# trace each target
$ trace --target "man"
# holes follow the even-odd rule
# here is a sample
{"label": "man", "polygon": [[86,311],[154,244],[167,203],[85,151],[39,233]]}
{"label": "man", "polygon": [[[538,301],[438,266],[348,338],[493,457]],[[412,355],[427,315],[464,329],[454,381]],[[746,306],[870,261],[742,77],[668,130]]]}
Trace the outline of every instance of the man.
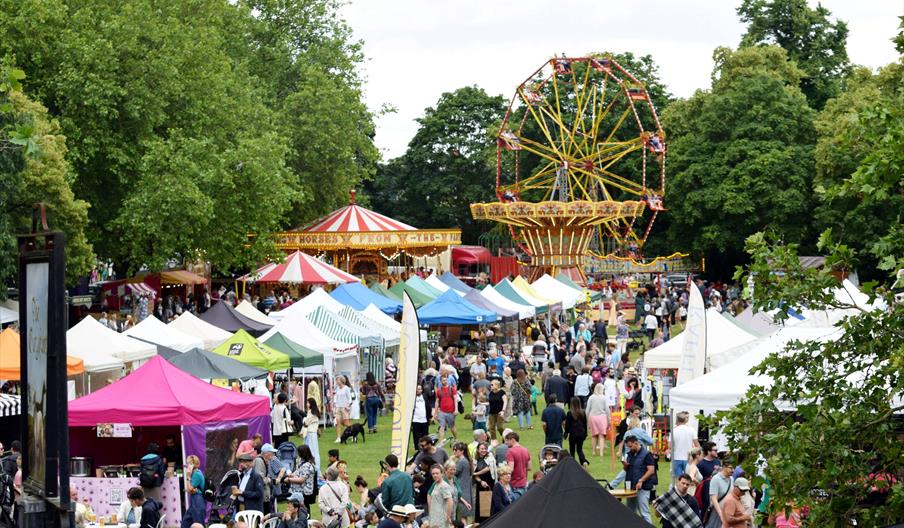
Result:
{"label": "man", "polygon": [[[263,511],[264,505],[264,485],[262,477],[253,469],[253,456],[249,453],[245,453],[239,456],[239,470],[241,474],[238,486],[233,486],[231,492],[232,497],[239,502],[239,510],[250,510]],[[144,522],[144,516],[141,521]]]}
{"label": "man", "polygon": [[512,432],[512,429],[506,427],[503,431],[501,436],[502,440],[494,449],[494,454],[497,464],[505,464],[507,460],[507,453],[509,447],[505,440],[508,434]]}
{"label": "man", "polygon": [[722,528],[744,527],[748,526],[747,522],[751,520],[751,516],[745,512],[745,508],[740,501],[741,496],[745,493],[749,492],[750,486],[746,478],[741,477],[736,479],[730,493],[725,497],[721,503],[722,519]]}
{"label": "man", "polygon": [[594,326],[594,338],[598,340],[602,343],[601,347],[605,347],[608,341],[607,329],[607,325],[602,319],[598,319]]}
{"label": "man", "polygon": [[581,322],[578,326],[576,339],[580,343],[582,340],[588,347],[592,337],[590,331],[586,327],[585,323]]}
{"label": "man", "polygon": [[83,502],[79,502],[78,491],[75,487],[70,487],[70,501],[71,505],[74,505],[75,513],[75,526],[78,528],[82,528],[88,520],[89,516],[93,515],[93,512],[91,508],[87,503],[87,501]]}
{"label": "man", "polygon": [[165,440],[165,445],[162,450],[162,455],[165,464],[174,464],[176,468],[181,468],[183,464],[181,455],[182,451],[181,447],[176,442],[175,435],[169,433]]}
{"label": "man", "polygon": [[646,314],[644,321],[644,327],[649,341],[652,341],[654,337],[656,329],[658,328],[658,321],[656,316],[651,312]]}
{"label": "man", "polygon": [[267,443],[261,447],[261,455],[255,462],[255,470],[258,471],[258,460],[262,460],[265,472],[261,475],[264,479],[265,491],[269,490],[269,503],[264,505],[269,509],[266,513],[276,512],[275,504],[277,499],[283,492],[282,483],[286,475],[286,468],[280,459],[276,457],[277,450],[271,444]]}
{"label": "man", "polygon": [[702,448],[704,456],[702,460],[697,465],[703,479],[705,480],[711,477],[721,466],[721,462],[718,457],[718,452],[715,443],[707,441],[703,443]]}
{"label": "man", "polygon": [[[396,505],[389,509],[388,514],[381,520],[377,527],[378,528],[402,528],[402,523],[406,523],[407,517],[407,510],[405,505]],[[414,508],[413,503],[410,508]]]}
{"label": "man", "polygon": [[436,447],[434,438],[428,435],[419,439],[419,451],[413,462],[413,467],[418,467],[422,460],[429,458],[440,465],[444,465],[449,458],[448,455],[444,449]]}
{"label": "man", "polygon": [[473,436],[474,440],[468,444],[468,450],[471,460],[474,460],[477,452],[477,448],[480,443],[488,443],[489,439],[488,435],[486,431],[482,429],[475,429],[473,432]]}
{"label": "man", "polygon": [[544,389],[544,395],[547,401],[551,401],[551,397],[555,394],[555,405],[564,408],[564,403],[568,395],[568,382],[561,376],[561,372],[559,369],[555,369],[552,376],[547,379]]}
{"label": "man", "polygon": [[688,425],[689,415],[688,411],[681,411],[676,416],[676,426],[672,432],[670,444],[672,447],[672,474],[673,484],[675,484],[677,478],[686,472],[688,454],[692,448],[700,447],[699,441],[697,440],[695,431]]}
{"label": "man", "polygon": [[277,528],[307,528],[308,524],[309,512],[303,508],[300,502],[296,499],[290,499],[286,505],[286,509],[281,518]]}
{"label": "man", "polygon": [[389,473],[383,482],[382,486],[381,495],[384,508],[390,510],[397,505],[404,505],[413,502],[413,483],[410,475],[404,472],[399,470],[399,460],[397,456],[393,454],[389,454],[384,459],[388,467]]}
{"label": "man", "polygon": [[328,452],[328,457],[329,463],[327,469],[332,468],[338,468],[338,464],[340,459],[340,453],[338,449],[330,449]]}
{"label": "man", "polygon": [[563,438],[563,426],[566,416],[565,412],[557,403],[557,398],[556,394],[550,394],[547,401],[547,405],[541,416],[542,426],[545,433],[545,445],[554,444],[562,446]]}
{"label": "man", "polygon": [[421,385],[417,385],[412,417],[411,430],[412,443],[416,450],[418,445],[418,440],[429,433],[429,417],[427,413],[428,406],[425,398],[423,394],[424,387]]}
{"label": "man", "polygon": [[506,462],[512,469],[511,485],[513,494],[517,500],[526,490],[528,483],[528,475],[531,469],[531,456],[527,449],[520,445],[520,438],[517,432],[511,431],[505,438],[508,449],[506,455]]}
{"label": "man", "polygon": [[488,349],[489,358],[486,362],[489,377],[495,376],[501,378],[503,375],[505,364],[505,359],[499,356],[494,345],[494,347]]}
{"label": "man", "polygon": [[141,512],[140,516],[141,522],[140,528],[156,528],[161,516],[160,511],[162,508],[162,503],[150,497],[145,496],[141,488],[137,487],[133,487],[127,491],[127,497],[133,508],[141,508]]}
{"label": "man", "polygon": [[585,357],[586,350],[585,346],[578,345],[577,349],[575,353],[570,360],[569,365],[576,373],[582,372],[582,371],[586,364]]}
{"label": "man", "polygon": [[643,446],[638,438],[634,436],[630,436],[625,439],[629,450],[627,460],[624,464],[626,473],[625,479],[630,485],[631,489],[637,490],[637,497],[629,498],[627,505],[648,522],[651,522],[649,507],[651,491],[655,488],[655,462],[651,453]]}
{"label": "man", "polygon": [[688,492],[691,482],[691,477],[685,473],[677,477],[676,486],[654,501],[654,505],[662,520],[662,528],[702,528],[699,512],[699,508],[695,500]]}
{"label": "man", "polygon": [[[10,445],[10,451],[2,460],[2,470],[12,479],[18,471],[17,460],[21,453],[21,442],[18,440],[13,440]],[[1,449],[0,453],[2,453]]]}
{"label": "man", "polygon": [[457,399],[457,391],[455,387],[450,385],[448,376],[440,376],[440,386],[436,395],[436,399],[435,418],[439,425],[439,441],[442,442],[445,435],[446,429],[451,429],[453,436],[457,438],[457,431],[455,423],[456,415],[458,414]]}
{"label": "man", "polygon": [[145,497],[154,499],[159,503],[161,499],[160,494],[166,471],[166,465],[163,459],[159,454],[159,445],[151,441],[148,446],[148,453],[140,459],[139,482]]}
{"label": "man", "polygon": [[539,339],[534,342],[532,349],[532,359],[536,372],[539,372],[547,361],[548,357],[548,346],[542,334]]}
{"label": "man", "polygon": [[491,388],[491,382],[487,378],[485,373],[483,374],[478,374],[478,377],[472,379],[472,394],[477,395],[482,390],[488,393]]}
{"label": "man", "polygon": [[434,368],[429,368],[424,371],[424,376],[420,384],[426,407],[426,415],[432,419],[433,415],[433,411],[436,399],[436,390],[437,386],[436,381],[437,372]]}
{"label": "man", "polygon": [[477,381],[486,377],[487,369],[484,359],[483,354],[477,354],[474,363],[470,366],[469,370],[471,377],[471,392],[476,394],[477,387],[475,386]]}

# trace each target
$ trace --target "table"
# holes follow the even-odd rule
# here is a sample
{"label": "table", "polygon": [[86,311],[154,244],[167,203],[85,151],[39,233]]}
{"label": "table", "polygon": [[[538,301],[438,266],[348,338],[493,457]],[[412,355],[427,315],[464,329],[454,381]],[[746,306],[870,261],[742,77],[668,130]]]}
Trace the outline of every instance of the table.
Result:
{"label": "table", "polygon": [[610,494],[617,499],[621,501],[628,498],[635,498],[637,495],[637,490],[613,489],[609,490]]}
{"label": "table", "polygon": [[[79,501],[86,499],[95,515],[108,517],[117,513],[121,503],[128,500],[127,491],[133,487],[139,487],[138,477],[118,478],[70,477],[70,487],[78,490]],[[182,511],[182,502],[179,477],[165,477],[161,490],[161,501],[164,505],[160,513],[166,515],[164,522],[164,527],[179,527],[181,523]]]}

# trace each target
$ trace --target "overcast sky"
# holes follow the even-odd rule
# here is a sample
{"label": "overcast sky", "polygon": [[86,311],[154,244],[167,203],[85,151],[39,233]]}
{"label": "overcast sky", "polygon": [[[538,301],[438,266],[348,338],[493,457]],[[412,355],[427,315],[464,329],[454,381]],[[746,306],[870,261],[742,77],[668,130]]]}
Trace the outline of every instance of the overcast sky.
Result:
{"label": "overcast sky", "polygon": [[[386,160],[403,154],[418,125],[413,120],[422,115],[425,108],[434,105],[442,93],[475,83],[492,95],[511,97],[516,86],[553,54],[578,55],[593,51],[632,52],[638,55],[651,54],[660,68],[661,78],[673,95],[684,97],[709,86],[713,49],[718,46],[736,46],[744,30],[734,10],[740,1],[706,0],[661,0],[627,1],[571,0],[546,1],[530,0],[351,0],[342,14],[364,44],[367,105],[375,112],[388,103],[399,111],[377,118],[376,143]],[[845,20],[849,25],[848,52],[853,63],[877,67],[893,61],[898,57],[890,40],[897,31],[898,17],[904,13],[904,0],[822,0],[835,17]]]}

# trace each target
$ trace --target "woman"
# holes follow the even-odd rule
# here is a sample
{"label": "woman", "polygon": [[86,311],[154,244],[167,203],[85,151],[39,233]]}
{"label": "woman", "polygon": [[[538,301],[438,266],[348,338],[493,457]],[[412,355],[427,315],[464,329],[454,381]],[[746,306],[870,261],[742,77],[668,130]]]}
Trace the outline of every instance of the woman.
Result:
{"label": "woman", "polygon": [[531,412],[530,401],[531,385],[524,369],[518,369],[511,387],[512,399],[512,411],[517,417],[519,425],[519,429],[524,430],[525,421],[528,429],[533,429],[531,422]]}
{"label": "woman", "polygon": [[691,496],[695,496],[697,486],[703,481],[702,475],[697,465],[703,457],[702,449],[699,447],[695,447],[690,450],[688,454],[688,462],[685,473],[689,475],[691,479],[691,484],[688,490],[688,494]]}
{"label": "woman", "polygon": [[497,431],[501,435],[505,428],[505,421],[504,417],[507,400],[506,393],[502,390],[502,386],[499,379],[494,379],[491,384],[491,390],[488,396],[489,409],[488,414],[488,424],[491,437],[494,442],[497,438]]}
{"label": "woman", "polygon": [[336,429],[336,438],[334,443],[340,443],[342,430],[350,425],[349,422],[350,410],[352,402],[352,392],[348,385],[348,380],[344,375],[340,375],[335,378],[337,386],[335,390],[334,399],[334,409]]}
{"label": "woman", "polygon": [[632,378],[626,383],[625,398],[625,411],[627,412],[637,404],[637,399],[640,394],[639,384],[637,378]]}
{"label": "woman", "polygon": [[299,465],[293,473],[284,479],[290,486],[290,497],[294,497],[297,500],[302,500],[309,512],[316,498],[315,488],[317,476],[317,468],[315,465],[315,460],[308,445],[303,445],[298,448]]}
{"label": "woman", "polygon": [[457,442],[453,447],[454,477],[460,491],[461,497],[461,501],[458,507],[459,519],[468,520],[473,516],[473,508],[472,506],[474,502],[472,480],[473,466],[467,445],[462,442]]}
{"label": "woman", "polygon": [[306,405],[306,415],[303,421],[302,435],[304,440],[304,445],[308,447],[310,451],[313,455],[315,467],[319,473],[320,464],[319,447],[318,438],[320,434],[319,424],[320,420],[320,413],[316,401],[312,398],[308,398]]}
{"label": "woman", "polygon": [[492,501],[492,491],[496,483],[497,473],[496,461],[486,442],[480,442],[477,447],[474,466],[473,479],[477,489],[473,511],[475,515],[475,520],[479,522],[484,520],[490,517],[480,515],[481,508],[490,508]]}
{"label": "woman", "polygon": [[444,481],[444,474],[443,467],[438,464],[431,466],[430,473],[433,480],[433,485],[430,491],[427,499],[428,511],[428,521],[430,528],[452,528],[452,524],[455,510],[454,491],[453,487],[448,483]]}
{"label": "woman", "polygon": [[273,439],[273,443],[276,447],[288,440],[291,429],[291,417],[286,404],[287,398],[284,393],[279,393],[276,398],[276,402],[271,411],[271,418]]}
{"label": "woman", "polygon": [[605,387],[601,382],[594,386],[593,392],[587,400],[586,411],[589,420],[592,452],[592,456],[596,454],[598,445],[600,456],[604,456],[605,440],[608,433],[611,418],[608,399],[605,393]]}
{"label": "woman", "polygon": [[580,398],[576,396],[571,398],[570,411],[566,416],[564,427],[565,431],[565,435],[568,439],[569,445],[569,453],[574,459],[576,451],[578,455],[578,459],[583,466],[590,465],[583,451],[583,445],[587,436],[587,417],[582,408]]}
{"label": "woman", "polygon": [[327,482],[325,482],[323,487],[319,489],[318,503],[322,516],[322,522],[324,526],[328,526],[335,520],[339,519],[339,528],[347,528],[350,523],[348,512],[350,505],[348,486],[339,479],[339,471],[335,468],[328,468],[325,473]]}
{"label": "woman", "polygon": [[384,394],[382,388],[371,371],[366,374],[366,381],[361,391],[365,399],[365,406],[368,430],[371,434],[376,433],[377,414],[384,401]]}
{"label": "woman", "polygon": [[514,496],[512,488],[510,484],[511,480],[511,470],[509,466],[505,465],[499,467],[497,471],[498,480],[494,486],[493,490],[492,499],[491,516],[497,514],[503,510],[514,501]]}
{"label": "woman", "polygon": [[591,392],[591,387],[593,382],[591,374],[591,368],[589,365],[585,365],[581,370],[575,380],[575,396],[579,398],[583,407],[585,408]]}
{"label": "woman", "polygon": [[201,462],[198,457],[194,455],[190,455],[186,458],[185,469],[185,490],[188,495],[188,506],[185,514],[183,515],[181,524],[182,528],[189,528],[194,522],[203,525],[206,523],[206,502],[203,495],[205,487],[205,477],[199,467]]}

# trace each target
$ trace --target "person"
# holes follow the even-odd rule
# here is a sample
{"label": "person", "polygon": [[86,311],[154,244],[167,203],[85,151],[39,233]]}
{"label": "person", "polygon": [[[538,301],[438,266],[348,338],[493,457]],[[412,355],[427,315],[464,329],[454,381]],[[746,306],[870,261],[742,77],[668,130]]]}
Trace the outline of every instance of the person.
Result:
{"label": "person", "polygon": [[413,467],[418,467],[424,459],[429,458],[435,463],[442,465],[448,460],[448,453],[442,448],[436,447],[434,438],[429,435],[422,437],[419,441],[419,451],[415,457],[413,463]]}
{"label": "person", "polygon": [[574,394],[580,401],[581,407],[585,409],[590,395],[592,383],[592,378],[590,372],[592,367],[585,365],[580,371],[580,373],[575,380]]}
{"label": "person", "polygon": [[452,528],[452,523],[455,510],[454,493],[451,485],[443,479],[444,474],[443,467],[438,464],[434,464],[430,469],[430,474],[433,480],[433,486],[429,493],[427,501],[427,518],[430,528]]}
{"label": "person", "polygon": [[334,443],[340,443],[342,430],[350,425],[349,419],[353,393],[348,386],[348,380],[343,374],[336,376],[336,387],[334,397],[334,403],[336,426],[336,438]]}
{"label": "person", "polygon": [[497,471],[497,477],[498,479],[493,488],[491,511],[491,517],[501,512],[512,503],[515,499],[514,491],[511,485],[512,471],[509,466],[500,466]]}
{"label": "person", "polygon": [[650,342],[654,339],[655,332],[658,327],[658,320],[656,316],[652,313],[647,313],[644,318],[644,324],[645,332]]}
{"label": "person", "polygon": [[433,410],[436,400],[436,391],[437,385],[436,381],[437,371],[432,367],[425,370],[420,385],[422,389],[422,393],[425,400],[426,410],[426,415],[432,419],[433,415]]}
{"label": "person", "polygon": [[615,378],[615,374],[617,367],[617,359],[614,367],[610,364],[609,370],[602,384],[607,403],[611,412],[617,407],[619,398],[618,386]]}
{"label": "person", "polygon": [[136,505],[129,495],[130,489],[127,492],[127,500],[121,502],[117,511],[117,518],[120,523],[123,523],[127,526],[137,525],[142,526],[141,521],[141,514],[142,510],[141,505]]}
{"label": "person", "polygon": [[381,491],[381,495],[383,507],[389,510],[398,505],[404,506],[406,504],[413,503],[413,484],[411,476],[407,473],[399,470],[400,462],[397,456],[393,454],[389,454],[384,459],[388,468],[389,473],[383,481]]}
{"label": "person", "polygon": [[604,348],[608,342],[607,327],[606,322],[601,318],[596,321],[594,328],[594,339],[599,341]]}
{"label": "person", "polygon": [[298,450],[298,455],[299,463],[294,472],[284,479],[290,486],[290,498],[301,499],[309,513],[317,497],[317,491],[315,487],[317,483],[317,476],[318,470],[315,464],[315,459],[308,445],[301,445]]}
{"label": "person", "polygon": [[746,478],[739,477],[734,483],[730,491],[721,504],[721,508],[720,515],[722,528],[729,528],[746,527],[748,522],[752,520],[751,516],[747,511],[741,501],[741,497],[750,491],[750,485]]}
{"label": "person", "polygon": [[471,392],[475,393],[477,387],[475,387],[475,382],[486,378],[487,372],[487,368],[485,363],[483,354],[476,354],[474,362],[469,368],[469,372],[471,377]]}
{"label": "person", "polygon": [[732,488],[731,476],[733,471],[732,464],[724,463],[719,468],[717,472],[711,476],[704,506],[707,512],[704,516],[706,520],[705,526],[720,527],[720,522],[724,523],[725,518],[723,514],[721,502],[728,496]]}
{"label": "person", "polygon": [[637,490],[637,496],[628,499],[628,505],[647,522],[651,522],[649,507],[650,503],[650,494],[655,486],[654,479],[656,466],[652,454],[643,446],[638,438],[634,436],[628,436],[625,441],[629,450],[625,468],[626,473],[625,478],[630,484],[631,489]]}
{"label": "person", "polygon": [[576,453],[578,461],[584,466],[590,465],[583,451],[583,445],[586,439],[588,430],[587,418],[582,406],[579,398],[576,396],[571,399],[570,411],[566,416],[564,427],[565,434],[568,438],[570,455],[574,458]]}
{"label": "person", "polygon": [[489,405],[486,393],[481,392],[472,396],[472,409],[473,431],[480,430],[486,431],[487,427],[487,417],[489,409]]}
{"label": "person", "polygon": [[498,354],[494,343],[492,343],[493,346],[488,349],[489,359],[486,360],[486,364],[488,371],[488,376],[501,378],[504,372],[505,362],[504,358],[500,357]]}
{"label": "person", "polygon": [[238,486],[233,486],[231,492],[232,497],[238,502],[238,506],[240,510],[250,510],[263,511],[264,505],[264,487],[263,478],[253,468],[253,463],[254,457],[249,453],[244,453],[238,457],[239,465],[239,470],[241,474]]}
{"label": "person", "polygon": [[160,494],[166,471],[166,465],[163,459],[159,454],[159,444],[152,442],[148,446],[148,453],[141,458],[140,463],[139,483],[141,487],[145,497],[155,499],[158,503],[160,500]]}
{"label": "person", "polygon": [[554,444],[561,447],[563,441],[564,423],[566,418],[564,409],[557,404],[557,397],[554,392],[548,396],[547,403],[548,403],[541,416],[542,425],[545,433],[545,444]]}
{"label": "person", "polygon": [[605,438],[608,433],[611,416],[607,398],[604,392],[606,387],[601,383],[594,385],[593,394],[589,396],[585,410],[589,420],[592,454],[595,455],[599,446],[599,454],[603,457],[605,446]]}
{"label": "person", "polygon": [[277,445],[281,445],[283,442],[287,441],[292,431],[291,426],[292,422],[290,413],[287,406],[287,398],[286,394],[279,392],[276,397],[276,401],[271,411],[271,418],[273,442]]}
{"label": "person", "polygon": [[453,475],[459,491],[461,501],[458,505],[458,516],[463,519],[470,520],[473,515],[474,496],[472,482],[473,465],[469,454],[467,445],[462,442],[458,442],[453,447],[453,453],[451,461],[454,463],[454,471]]}
{"label": "person", "polygon": [[473,476],[477,489],[474,506],[475,520],[479,522],[485,520],[487,517],[479,515],[484,501],[492,502],[491,497],[487,497],[487,493],[481,492],[488,492],[491,494],[496,482],[497,476],[497,468],[496,461],[486,442],[481,442],[477,444]]}
{"label": "person", "polygon": [[83,528],[94,514],[90,506],[87,502],[87,497],[84,502],[78,502],[78,490],[74,487],[70,487],[70,502],[74,507],[75,511],[74,515],[75,521],[75,526],[78,528]]}
{"label": "person", "polygon": [[443,375],[440,378],[440,386],[436,393],[436,404],[434,412],[434,417],[438,423],[439,427],[438,431],[439,437],[439,441],[442,442],[447,429],[451,430],[453,437],[458,437],[455,423],[458,412],[457,404],[458,398],[457,389],[449,383],[449,376]]}
{"label": "person", "polygon": [[530,379],[531,387],[530,401],[531,407],[531,414],[535,415],[538,414],[538,400],[540,395],[542,395],[542,391],[538,387],[535,379]]}
{"label": "person", "polygon": [[347,485],[339,479],[339,469],[330,466],[325,473],[326,481],[318,496],[318,504],[322,513],[322,521],[325,526],[329,526],[335,520],[339,519],[339,528],[348,528],[350,521],[348,514],[348,509],[350,504],[349,495],[349,489]]}
{"label": "person", "polygon": [[[377,526],[377,528],[402,528],[402,524],[407,520],[407,510],[404,505],[396,505],[391,508],[388,508],[388,514],[381,520]],[[412,503],[412,508],[414,508]]]}
{"label": "person", "polygon": [[[13,478],[17,470],[17,460],[21,455],[21,442],[18,440],[13,440],[10,445],[10,451],[5,455],[0,463],[2,466],[2,470],[11,478]],[[1,449],[0,453],[2,453]]]}
{"label": "person", "polygon": [[554,369],[552,375],[547,380],[544,389],[545,396],[548,403],[551,401],[551,396],[555,394],[555,400],[556,404],[564,409],[564,404],[567,400],[569,387],[566,379],[562,377],[560,369]]}
{"label": "person", "polygon": [[654,501],[654,506],[661,518],[661,528],[702,528],[702,524],[697,503],[689,492],[689,488],[691,484],[691,477],[686,474],[678,475],[675,486]]}
{"label": "person", "polygon": [[673,485],[676,481],[678,476],[687,473],[687,469],[688,461],[687,457],[692,448],[700,446],[699,441],[697,440],[695,431],[688,425],[689,415],[688,411],[683,411],[676,414],[676,427],[672,430],[670,444],[672,448],[672,473]]}
{"label": "person", "polygon": [[[255,453],[251,453],[253,459],[252,464],[252,470],[260,476],[263,484],[263,508],[261,511],[266,515],[272,513],[273,499],[271,486],[268,477],[268,472],[267,463],[262,454],[255,456]],[[264,446],[273,447],[269,444],[264,444]]]}
{"label": "person", "polygon": [[703,457],[702,450],[700,447],[695,447],[690,450],[687,455],[688,465],[687,463],[686,474],[691,478],[691,483],[688,492],[691,496],[696,496],[696,490],[698,485],[702,483],[703,478],[697,466]]}
{"label": "person", "polygon": [[615,353],[618,357],[622,357],[627,352],[627,344],[629,337],[629,329],[624,317],[620,314],[617,320],[616,335],[616,346]]}
{"label": "person", "polygon": [[524,430],[525,421],[528,429],[534,429],[531,423],[530,404],[530,398],[531,386],[524,369],[518,369],[515,375],[515,379],[512,384],[512,411],[517,417],[520,430]]}
{"label": "person", "polygon": [[306,402],[306,414],[303,420],[302,425],[301,434],[303,439],[304,445],[308,447],[313,456],[314,461],[314,465],[318,472],[320,471],[319,439],[320,433],[319,425],[321,414],[316,401],[312,398],[308,398]]}
{"label": "person", "polygon": [[281,516],[276,528],[308,528],[309,510],[303,508],[301,502],[296,499],[289,499],[286,504],[286,509]]}
{"label": "person", "polygon": [[427,401],[424,395],[424,388],[422,384],[418,384],[415,389],[416,391],[412,418],[411,431],[412,441],[416,450],[417,448],[419,439],[429,434],[429,418]]}
{"label": "person", "polygon": [[328,452],[328,461],[329,463],[327,469],[332,468],[338,468],[339,463],[340,459],[340,453],[338,449],[330,449]]}
{"label": "person", "polygon": [[182,528],[188,528],[194,523],[200,523],[203,525],[206,521],[206,502],[204,498],[205,482],[205,477],[203,473],[200,469],[200,459],[195,455],[190,455],[186,457],[185,470],[185,490],[188,496],[188,505],[181,524]]}
{"label": "person", "polygon": [[384,394],[382,388],[371,371],[366,374],[366,380],[362,390],[365,401],[365,407],[367,419],[367,424],[369,433],[373,434],[377,432],[376,426],[379,409],[383,406],[384,398]]}
{"label": "person", "polygon": [[270,489],[270,502],[267,513],[276,512],[276,504],[277,498],[283,494],[283,485],[287,472],[286,468],[281,460],[276,455],[278,450],[270,444],[263,444],[260,459],[264,462],[266,470],[264,477],[265,485]]}
{"label": "person", "polygon": [[502,431],[502,441],[497,444],[494,449],[494,456],[498,464],[502,465],[507,463],[507,454],[509,447],[505,440],[505,439],[512,430],[513,429],[507,428]]}
{"label": "person", "polygon": [[156,528],[161,516],[162,503],[152,497],[146,497],[141,487],[133,487],[127,491],[127,497],[132,506],[140,508],[141,511],[139,516],[141,528]]}
{"label": "person", "polygon": [[491,390],[488,396],[488,425],[491,438],[495,441],[497,438],[497,431],[501,431],[504,429],[505,415],[505,410],[507,403],[507,394],[503,391],[500,379],[493,379],[491,386]]}
{"label": "person", "polygon": [[182,454],[182,450],[181,446],[177,444],[175,436],[176,435],[170,434],[166,437],[164,446],[161,453],[165,464],[174,464],[174,468],[183,468],[181,458]]}
{"label": "person", "polygon": [[517,499],[526,491],[528,482],[527,477],[531,469],[531,458],[528,450],[519,443],[520,438],[517,432],[512,431],[506,435],[505,439],[508,446],[505,461],[512,468],[511,485],[514,494]]}
{"label": "person", "polygon": [[718,469],[721,466],[721,462],[718,457],[718,452],[715,443],[711,442],[704,442],[702,446],[704,458],[698,462],[697,466],[702,476],[703,480],[709,479]]}

